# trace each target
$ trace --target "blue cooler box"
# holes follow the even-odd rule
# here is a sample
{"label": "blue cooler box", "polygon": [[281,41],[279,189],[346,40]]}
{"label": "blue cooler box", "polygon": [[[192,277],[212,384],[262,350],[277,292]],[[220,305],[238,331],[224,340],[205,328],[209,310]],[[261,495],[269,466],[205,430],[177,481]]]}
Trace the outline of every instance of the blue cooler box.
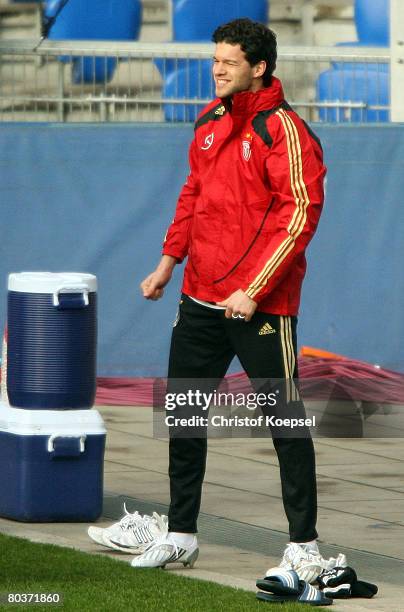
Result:
{"label": "blue cooler box", "polygon": [[76,273],[24,272],[8,275],[8,315],[7,386],[9,402],[13,407],[32,409],[87,409],[93,405],[96,388],[96,362],[97,316],[96,310],[97,286],[96,276],[90,274]]}
{"label": "blue cooler box", "polygon": [[106,432],[101,415],[94,409],[69,411],[31,410],[13,408],[2,403],[0,407],[0,516],[25,522],[45,522],[94,521],[101,515],[103,498],[103,466]]}

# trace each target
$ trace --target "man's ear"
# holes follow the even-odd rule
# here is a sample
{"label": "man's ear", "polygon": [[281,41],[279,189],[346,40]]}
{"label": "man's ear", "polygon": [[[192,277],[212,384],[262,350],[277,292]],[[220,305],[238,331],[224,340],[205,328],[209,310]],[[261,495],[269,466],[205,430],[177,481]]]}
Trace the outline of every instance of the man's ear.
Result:
{"label": "man's ear", "polygon": [[259,61],[254,67],[254,76],[255,78],[259,78],[263,77],[264,74],[266,69],[266,62],[263,60]]}

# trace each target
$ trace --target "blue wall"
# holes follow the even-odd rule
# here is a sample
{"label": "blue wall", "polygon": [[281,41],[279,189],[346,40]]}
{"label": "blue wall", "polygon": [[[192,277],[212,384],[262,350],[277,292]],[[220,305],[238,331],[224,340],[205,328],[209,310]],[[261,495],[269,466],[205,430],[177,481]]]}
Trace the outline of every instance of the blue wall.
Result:
{"label": "blue wall", "polygon": [[[143,301],[137,286],[159,260],[161,242],[173,214],[177,194],[187,173],[187,147],[192,134],[191,126],[103,125],[13,125],[0,125],[0,199],[1,213],[0,246],[0,281],[4,289],[0,298],[0,325],[6,320],[6,286],[8,273],[25,270],[80,271],[95,273],[99,280],[99,375],[164,375],[172,320],[175,316],[181,273],[180,268],[168,289],[164,300],[154,303]],[[300,320],[300,344],[308,344],[404,371],[403,339],[404,257],[404,126],[363,127],[347,126],[315,126],[323,143],[328,167],[327,202],[318,232],[309,249],[309,271],[305,282]]]}

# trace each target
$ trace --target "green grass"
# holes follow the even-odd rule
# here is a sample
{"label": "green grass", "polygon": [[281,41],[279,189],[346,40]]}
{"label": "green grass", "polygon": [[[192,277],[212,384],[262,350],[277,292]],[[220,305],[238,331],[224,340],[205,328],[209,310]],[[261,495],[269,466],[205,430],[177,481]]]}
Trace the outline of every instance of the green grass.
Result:
{"label": "green grass", "polygon": [[49,611],[59,609],[84,612],[121,611],[155,612],[159,611],[180,612],[225,612],[252,611],[269,612],[275,610],[282,612],[302,611],[301,604],[271,604],[256,601],[255,594],[209,582],[174,575],[168,570],[153,569],[135,570],[128,564],[102,556],[88,554],[58,546],[33,543],[23,539],[0,535],[0,593],[60,593],[63,597],[63,606],[45,605],[8,605],[3,609],[12,610]]}

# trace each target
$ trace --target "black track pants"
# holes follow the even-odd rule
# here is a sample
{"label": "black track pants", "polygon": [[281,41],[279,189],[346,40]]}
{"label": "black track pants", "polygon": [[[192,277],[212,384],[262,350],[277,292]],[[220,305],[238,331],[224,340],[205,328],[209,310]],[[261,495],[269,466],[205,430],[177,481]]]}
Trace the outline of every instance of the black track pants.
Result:
{"label": "black track pants", "polygon": [[[176,391],[177,379],[195,379],[199,381],[198,387],[208,392],[214,390],[224,376],[234,356],[237,356],[250,379],[281,379],[297,377],[296,358],[296,318],[256,312],[248,324],[239,319],[226,319],[223,310],[215,310],[199,304],[186,296],[182,296],[179,311],[179,319],[173,330],[169,362],[169,391]],[[283,502],[289,524],[290,540],[297,542],[311,541],[317,537],[316,526],[317,508],[315,462],[313,443],[309,433],[297,438],[275,436],[273,431],[273,444],[279,459]],[[192,533],[197,532],[197,519],[200,507],[203,478],[205,473],[207,446],[206,438],[191,438],[171,437],[169,447],[169,470],[171,502],[169,512],[169,531]],[[291,401],[283,407],[289,417],[291,412],[301,414],[304,409],[301,401]]]}

